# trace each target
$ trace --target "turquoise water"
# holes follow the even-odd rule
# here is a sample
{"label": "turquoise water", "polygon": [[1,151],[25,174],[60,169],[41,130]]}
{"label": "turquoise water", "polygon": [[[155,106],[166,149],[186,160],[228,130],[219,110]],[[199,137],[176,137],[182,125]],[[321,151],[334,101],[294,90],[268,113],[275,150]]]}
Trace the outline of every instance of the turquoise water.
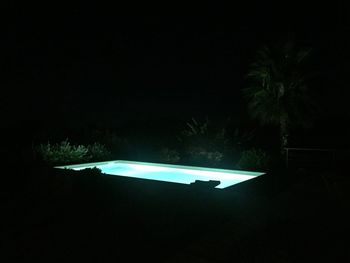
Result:
{"label": "turquoise water", "polygon": [[215,187],[221,189],[222,189],[256,177],[263,174],[259,172],[253,172],[233,170],[219,169],[174,165],[149,163],[126,161],[109,161],[111,162],[92,163],[77,165],[61,166],[55,168],[64,168],[78,170],[95,167],[101,169],[102,173],[119,176],[138,178],[161,181],[184,184],[189,184],[193,183],[197,180],[203,181],[207,181],[211,180],[220,181],[220,184]]}

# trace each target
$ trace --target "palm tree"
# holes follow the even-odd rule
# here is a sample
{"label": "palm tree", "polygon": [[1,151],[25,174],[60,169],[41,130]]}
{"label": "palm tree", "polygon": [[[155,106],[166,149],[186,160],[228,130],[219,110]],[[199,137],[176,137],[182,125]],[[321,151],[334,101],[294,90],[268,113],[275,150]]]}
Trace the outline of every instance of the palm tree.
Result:
{"label": "palm tree", "polygon": [[292,125],[305,122],[305,114],[308,110],[310,103],[305,82],[307,78],[305,72],[305,63],[310,54],[311,49],[297,49],[291,41],[284,44],[273,48],[266,46],[257,51],[257,60],[251,66],[247,76],[251,81],[252,85],[242,91],[248,100],[248,109],[253,118],[257,119],[263,124],[272,124],[279,125],[280,133],[280,141],[281,153],[283,154],[285,148],[288,144],[289,130]]}

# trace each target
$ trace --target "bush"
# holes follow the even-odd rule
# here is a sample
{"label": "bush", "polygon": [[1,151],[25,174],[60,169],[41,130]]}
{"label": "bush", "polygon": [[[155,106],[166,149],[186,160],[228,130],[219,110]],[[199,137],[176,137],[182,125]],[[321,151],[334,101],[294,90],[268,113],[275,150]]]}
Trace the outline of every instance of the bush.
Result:
{"label": "bush", "polygon": [[88,134],[86,140],[87,142],[96,141],[103,145],[107,146],[107,148],[110,152],[110,156],[107,158],[116,158],[114,159],[124,158],[129,155],[130,147],[130,142],[124,137],[118,135],[114,132],[110,130],[99,130],[97,129]]}
{"label": "bush", "polygon": [[270,157],[266,152],[261,149],[257,149],[253,148],[253,149],[243,151],[240,158],[239,162],[237,163],[237,167],[240,169],[256,170],[261,171],[267,170],[270,163]]}
{"label": "bush", "polygon": [[187,122],[185,128],[178,137],[179,141],[182,146],[182,151],[185,161],[192,165],[217,166],[223,162],[224,158],[228,156],[232,148],[231,143],[227,135],[226,125],[218,125],[210,122],[208,118],[203,121],[198,121],[192,117],[191,122]]}
{"label": "bush", "polygon": [[94,142],[96,143],[87,146],[88,151],[90,158],[91,156],[90,160],[95,161],[103,161],[107,160],[111,158],[111,153],[105,146],[105,145],[98,143]]}
{"label": "bush", "polygon": [[222,152],[216,151],[208,151],[207,149],[199,147],[193,147],[189,149],[189,161],[194,165],[202,165],[206,166],[208,164],[214,166],[219,165],[222,161],[224,156]]}
{"label": "bush", "polygon": [[173,149],[165,148],[163,148],[160,152],[160,160],[161,162],[170,163],[178,163],[180,159],[180,155],[179,152]]}
{"label": "bush", "polygon": [[209,130],[208,128],[209,122],[208,118],[203,122],[197,121],[196,119],[192,118],[191,121],[186,123],[187,127],[182,132],[183,135],[188,137],[202,135],[207,135]]}
{"label": "bush", "polygon": [[47,144],[40,144],[37,149],[38,153],[41,155],[42,159],[48,163],[53,164],[64,164],[84,162],[90,159],[88,148],[82,145],[71,145],[67,139],[59,143],[52,145],[48,142]]}
{"label": "bush", "polygon": [[110,158],[111,154],[103,144],[97,143],[85,146],[83,145],[71,145],[67,138],[66,140],[62,141],[62,142],[51,145],[49,141],[47,144],[41,144],[37,147],[37,151],[44,161],[50,164],[55,165],[64,164],[81,163],[91,161],[101,161],[106,160]]}

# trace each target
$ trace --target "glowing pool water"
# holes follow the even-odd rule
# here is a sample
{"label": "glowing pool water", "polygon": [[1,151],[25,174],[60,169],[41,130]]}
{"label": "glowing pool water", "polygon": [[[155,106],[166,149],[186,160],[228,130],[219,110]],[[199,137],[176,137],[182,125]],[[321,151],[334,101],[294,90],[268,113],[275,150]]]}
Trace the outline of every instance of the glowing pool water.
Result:
{"label": "glowing pool water", "polygon": [[115,160],[117,161],[113,161],[81,164],[77,165],[60,166],[54,167],[57,168],[79,170],[96,167],[101,170],[103,174],[138,178],[161,181],[183,184],[189,184],[193,183],[197,180],[202,181],[221,181],[215,188],[222,189],[244,181],[252,179],[265,173],[259,172],[252,172],[236,170],[219,169],[199,167],[189,166],[175,165],[152,163]]}

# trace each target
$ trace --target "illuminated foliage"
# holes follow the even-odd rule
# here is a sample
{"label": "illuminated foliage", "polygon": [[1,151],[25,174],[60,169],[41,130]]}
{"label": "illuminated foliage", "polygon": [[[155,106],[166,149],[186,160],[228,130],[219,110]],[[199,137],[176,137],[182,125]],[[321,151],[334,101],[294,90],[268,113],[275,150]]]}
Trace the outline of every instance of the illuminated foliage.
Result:
{"label": "illuminated foliage", "polygon": [[67,139],[59,143],[53,144],[49,142],[46,144],[41,144],[37,147],[37,151],[44,161],[50,164],[61,164],[78,163],[90,161],[108,160],[110,156],[110,152],[106,148],[105,146],[98,143],[86,146],[82,145],[72,145]]}
{"label": "illuminated foliage", "polygon": [[40,144],[38,148],[38,152],[42,157],[44,161],[55,164],[60,163],[72,163],[83,162],[89,160],[88,150],[85,146],[81,145],[71,145],[67,139],[59,143],[51,145],[49,141],[47,144]]}

